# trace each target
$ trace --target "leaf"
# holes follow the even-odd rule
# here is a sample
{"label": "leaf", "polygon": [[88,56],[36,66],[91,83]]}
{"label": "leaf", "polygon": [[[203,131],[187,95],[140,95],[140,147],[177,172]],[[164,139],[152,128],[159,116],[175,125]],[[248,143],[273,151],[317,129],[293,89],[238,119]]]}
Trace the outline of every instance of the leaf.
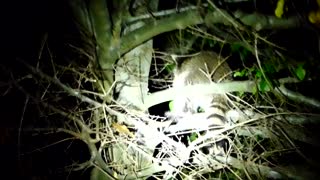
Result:
{"label": "leaf", "polygon": [[259,70],[258,69],[255,75],[256,78],[261,78],[262,76],[262,72]]}
{"label": "leaf", "polygon": [[191,134],[189,138],[189,141],[192,142],[198,138],[198,134],[194,132],[192,133]]}
{"label": "leaf", "polygon": [[270,91],[270,88],[267,82],[268,81],[262,80],[261,80],[259,84],[259,90],[264,93],[265,92]]}
{"label": "leaf", "polygon": [[175,68],[175,64],[171,63],[167,63],[165,66],[165,69],[168,70],[166,71],[170,73],[173,72],[174,68]]}
{"label": "leaf", "polygon": [[276,9],[275,10],[275,16],[279,18],[281,18],[283,14],[284,10],[284,8],[285,0],[278,0]]}
{"label": "leaf", "polygon": [[231,51],[232,53],[236,53],[236,52],[240,54],[241,61],[242,60],[244,61],[248,56],[250,51],[241,43],[237,42],[239,43],[235,43],[231,45]]}
{"label": "leaf", "polygon": [[320,23],[320,0],[317,0],[317,2],[318,8],[314,8],[318,10],[315,11],[311,11],[308,16],[309,21],[313,24],[319,25]]}
{"label": "leaf", "polygon": [[306,73],[305,69],[304,69],[302,64],[300,65],[295,69],[295,73],[299,80],[303,80],[305,77]]}
{"label": "leaf", "polygon": [[173,101],[170,101],[169,104],[169,111],[172,112],[174,108],[174,106]]}
{"label": "leaf", "polygon": [[244,69],[243,70],[235,72],[233,76],[236,77],[242,77],[247,76],[247,71],[248,70]]}
{"label": "leaf", "polygon": [[236,93],[238,97],[243,97],[244,93],[245,92],[241,91]]}
{"label": "leaf", "polygon": [[253,95],[254,94],[257,94],[257,89],[255,85],[252,90]]}
{"label": "leaf", "polygon": [[240,57],[243,62],[247,57],[249,53],[249,51],[245,49],[243,49],[240,54]]}
{"label": "leaf", "polygon": [[235,72],[233,76],[236,77],[243,77],[243,73],[239,71],[238,71],[236,72]]}
{"label": "leaf", "polygon": [[275,65],[273,64],[265,64],[264,71],[269,73],[272,74],[276,72]]}
{"label": "leaf", "polygon": [[239,43],[235,43],[231,45],[231,52],[239,52],[241,47],[243,46]]}

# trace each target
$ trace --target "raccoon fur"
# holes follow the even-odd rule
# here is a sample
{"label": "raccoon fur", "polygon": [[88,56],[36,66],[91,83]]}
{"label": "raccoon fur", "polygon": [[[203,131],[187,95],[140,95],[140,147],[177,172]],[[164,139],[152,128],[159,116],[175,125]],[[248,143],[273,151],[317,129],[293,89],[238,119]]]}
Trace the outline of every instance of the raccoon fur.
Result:
{"label": "raccoon fur", "polygon": [[[218,82],[231,78],[227,75],[231,72],[231,70],[227,63],[217,54],[213,52],[203,51],[198,54],[190,58],[176,62],[178,63],[174,72],[173,87],[176,88],[181,88],[181,90],[188,85],[205,84],[209,84],[213,82]],[[176,97],[173,101],[173,106],[174,108],[173,113],[180,115],[184,114],[207,113],[207,119],[211,121],[213,125],[224,125],[227,121],[225,117],[226,111],[228,110],[227,101],[226,95],[222,94],[215,94],[214,91],[211,95],[196,94],[185,96],[181,95]]]}

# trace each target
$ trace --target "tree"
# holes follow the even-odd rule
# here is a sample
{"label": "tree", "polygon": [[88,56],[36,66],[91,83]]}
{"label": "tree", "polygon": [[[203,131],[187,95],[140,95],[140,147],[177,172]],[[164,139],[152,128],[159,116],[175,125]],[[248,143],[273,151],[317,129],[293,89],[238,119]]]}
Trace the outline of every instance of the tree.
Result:
{"label": "tree", "polygon": [[[318,9],[313,10],[294,1],[278,1],[274,7],[271,1],[264,1],[268,8],[262,9],[252,1],[181,1],[165,6],[165,2],[159,1],[135,0],[112,1],[94,0],[90,1],[76,0],[68,2],[68,9],[76,25],[72,32],[79,38],[77,43],[69,43],[70,59],[60,61],[50,56],[51,49],[57,50],[50,47],[50,32],[43,36],[39,58],[36,63],[19,58],[18,62],[28,69],[28,74],[18,74],[13,78],[15,87],[21,90],[36,105],[29,105],[31,109],[39,107],[39,112],[48,118],[40,126],[42,131],[67,134],[74,139],[78,139],[88,147],[89,158],[80,163],[74,163],[69,169],[80,170],[93,167],[90,179],[141,179],[161,174],[162,178],[208,178],[212,177],[231,178],[312,178],[317,173],[308,169],[317,167],[318,163],[305,153],[309,148],[318,149],[318,137],[313,134],[318,128],[310,129],[310,125],[319,126],[317,110],[320,106],[318,99],[307,97],[300,92],[301,84],[318,80],[316,74],[318,67],[315,60],[319,55],[319,51],[308,50],[303,54],[294,52],[287,42],[280,47],[282,37],[289,38],[279,33],[292,29],[300,28],[308,32],[314,32],[314,26],[302,27],[308,19],[301,20],[298,15],[308,16]],[[158,104],[172,100],[178,94],[209,94],[213,92],[226,93],[233,103],[231,110],[226,114],[235,121],[231,125],[204,135],[197,132],[188,134],[188,146],[160,129],[168,126],[178,128],[170,121],[162,121],[163,117],[151,116],[148,110]],[[173,77],[171,68],[175,63],[171,58],[173,54],[185,55],[204,50],[215,51],[225,57],[230,56],[226,61],[232,68],[233,81],[229,82],[214,83],[209,85],[196,85],[187,87],[183,93],[165,84]],[[229,145],[228,152],[223,155],[196,153],[193,158],[198,160],[186,165],[192,153],[213,137],[227,139]],[[296,174],[295,170],[300,162],[308,165],[303,170],[304,174]],[[149,93],[150,85],[161,84],[161,91]],[[191,129],[198,125],[193,121],[178,132]],[[154,154],[157,149],[165,152],[160,158]],[[285,160],[289,157],[296,157],[300,159],[290,162]],[[37,89],[30,89],[29,82]],[[301,9],[293,9],[297,5],[301,5]],[[311,33],[310,37],[316,37],[317,33]],[[244,11],[248,4],[250,12]],[[270,9],[276,12],[268,15]],[[63,117],[62,121],[52,120]],[[285,13],[284,5],[289,7]],[[163,43],[152,42],[157,39]],[[20,131],[28,129],[23,126]],[[308,59],[302,62],[299,58]],[[277,35],[269,35],[273,31]]]}

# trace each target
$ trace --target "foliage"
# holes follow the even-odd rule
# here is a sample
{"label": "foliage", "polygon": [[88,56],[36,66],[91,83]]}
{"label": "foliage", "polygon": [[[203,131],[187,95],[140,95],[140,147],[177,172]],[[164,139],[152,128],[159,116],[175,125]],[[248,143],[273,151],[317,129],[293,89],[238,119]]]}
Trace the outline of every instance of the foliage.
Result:
{"label": "foliage", "polygon": [[303,69],[303,64],[299,64],[297,68],[294,70],[295,74],[298,78],[300,80],[304,80],[305,78],[306,72],[304,68]]}
{"label": "foliage", "polygon": [[279,18],[281,18],[284,12],[284,10],[285,0],[278,0],[276,9],[275,10],[275,16]]}

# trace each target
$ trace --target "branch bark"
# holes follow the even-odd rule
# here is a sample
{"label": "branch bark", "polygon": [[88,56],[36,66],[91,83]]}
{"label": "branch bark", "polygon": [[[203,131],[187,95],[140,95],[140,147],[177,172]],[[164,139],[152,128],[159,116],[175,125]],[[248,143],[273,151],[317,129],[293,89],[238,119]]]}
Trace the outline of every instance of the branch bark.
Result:
{"label": "branch bark", "polygon": [[[157,104],[173,100],[175,96],[183,94],[185,95],[200,94],[212,94],[212,92],[217,93],[243,92],[247,92],[251,93],[255,90],[257,82],[251,81],[233,81],[233,82],[211,83],[213,84],[205,85],[202,84],[189,86],[185,87],[183,92],[178,91],[173,88],[171,88],[164,90],[148,95],[145,102],[144,107],[146,109]],[[286,89],[282,86],[277,92],[282,95],[284,95],[288,98],[295,101],[300,102],[320,109],[320,103],[318,100],[307,97],[299,93],[290,91],[291,90]],[[281,82],[281,79],[278,81]]]}

